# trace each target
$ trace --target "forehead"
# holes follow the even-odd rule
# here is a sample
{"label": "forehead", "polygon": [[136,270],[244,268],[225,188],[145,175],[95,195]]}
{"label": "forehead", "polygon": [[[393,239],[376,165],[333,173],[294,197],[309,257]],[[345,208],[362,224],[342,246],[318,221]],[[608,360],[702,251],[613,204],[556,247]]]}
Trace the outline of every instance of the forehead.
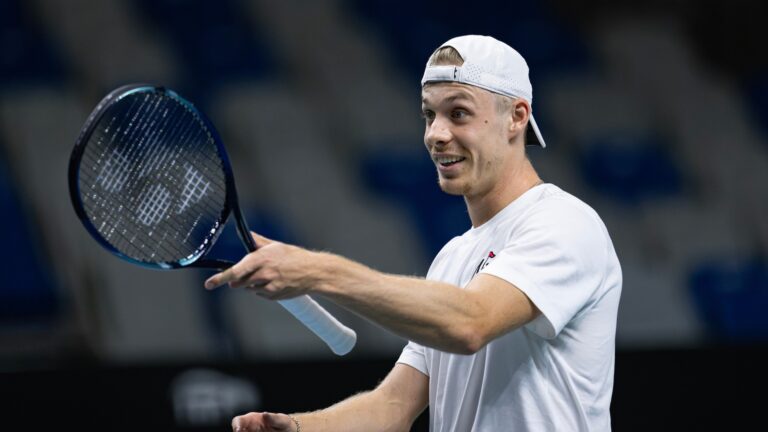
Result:
{"label": "forehead", "polygon": [[479,104],[491,100],[491,93],[480,88],[464,84],[451,82],[440,82],[438,83],[430,83],[423,86],[421,94],[422,98],[422,104],[427,105],[437,105],[457,101],[465,101]]}

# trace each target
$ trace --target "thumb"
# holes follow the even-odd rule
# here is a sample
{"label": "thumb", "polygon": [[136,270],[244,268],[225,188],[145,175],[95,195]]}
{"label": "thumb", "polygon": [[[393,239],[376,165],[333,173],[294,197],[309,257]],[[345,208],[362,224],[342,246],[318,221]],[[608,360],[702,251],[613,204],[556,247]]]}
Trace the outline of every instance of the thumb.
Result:
{"label": "thumb", "polygon": [[251,231],[251,235],[255,242],[257,246],[257,248],[260,248],[269,244],[273,242],[273,240],[267,238],[261,235]]}

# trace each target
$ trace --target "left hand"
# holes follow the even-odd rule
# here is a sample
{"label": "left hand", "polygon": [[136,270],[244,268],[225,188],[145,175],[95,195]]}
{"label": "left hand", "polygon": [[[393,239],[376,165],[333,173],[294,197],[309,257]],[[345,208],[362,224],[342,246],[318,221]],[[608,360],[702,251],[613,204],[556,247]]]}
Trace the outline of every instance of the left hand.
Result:
{"label": "left hand", "polygon": [[274,413],[260,413],[252,412],[247,414],[236,417],[231,421],[233,432],[293,432],[297,430],[296,425],[289,415]]}
{"label": "left hand", "polygon": [[213,276],[205,281],[205,288],[210,290],[226,284],[233,288],[245,287],[263,297],[274,300],[280,300],[299,296],[308,293],[312,286],[316,283],[313,263],[317,254],[302,248],[274,241],[255,233],[251,233],[259,249],[248,254],[239,262],[228,269]]}

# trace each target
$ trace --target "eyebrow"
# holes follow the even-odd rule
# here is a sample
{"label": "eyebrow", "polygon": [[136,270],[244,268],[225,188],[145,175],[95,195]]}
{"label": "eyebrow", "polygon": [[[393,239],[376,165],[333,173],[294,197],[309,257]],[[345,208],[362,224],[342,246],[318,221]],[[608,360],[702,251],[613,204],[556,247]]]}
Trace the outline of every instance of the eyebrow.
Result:
{"label": "eyebrow", "polygon": [[[441,100],[442,103],[450,103],[454,102],[458,100],[466,100],[474,103],[475,98],[470,94],[466,92],[462,91],[457,91],[456,93],[449,96]],[[426,104],[429,102],[422,96],[421,100],[422,104]]]}

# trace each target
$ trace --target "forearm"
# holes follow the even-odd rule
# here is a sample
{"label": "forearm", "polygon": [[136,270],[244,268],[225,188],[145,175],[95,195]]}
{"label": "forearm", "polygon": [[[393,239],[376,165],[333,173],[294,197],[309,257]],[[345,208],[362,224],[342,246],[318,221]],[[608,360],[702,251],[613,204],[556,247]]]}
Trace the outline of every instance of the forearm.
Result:
{"label": "forearm", "polygon": [[313,412],[303,413],[293,415],[301,425],[302,432],[390,432],[409,431],[413,419],[409,418],[406,407],[395,399],[384,398],[373,391],[369,391],[354,396],[325,409]]}
{"label": "forearm", "polygon": [[278,300],[305,294],[320,294],[410,340],[444,351],[465,354],[474,353],[492,339],[521,326],[535,318],[540,313],[523,291],[501,278],[484,274],[477,275],[463,288],[445,283],[417,278],[384,274],[336,255],[312,251],[276,242],[254,235],[259,243],[259,249],[228,269],[209,278],[204,284],[208,290],[227,283],[233,288],[246,287],[267,298]]}
{"label": "forearm", "polygon": [[341,305],[362,315],[382,326],[406,338],[444,351],[466,353],[476,350],[482,337],[476,323],[481,321],[483,310],[472,295],[464,290],[449,284],[412,277],[389,275],[375,271],[363,265],[332,254],[322,253],[318,258],[317,283],[313,291],[326,297]]}
{"label": "forearm", "polygon": [[[304,432],[391,432],[408,431],[419,414],[423,412],[428,403],[429,382],[428,377],[410,366],[398,363],[375,390],[354,396],[323,410],[312,412],[296,414],[290,417],[284,414],[252,412],[235,417],[232,422],[233,431],[291,431],[300,430]],[[293,423],[298,422],[300,429]]]}

